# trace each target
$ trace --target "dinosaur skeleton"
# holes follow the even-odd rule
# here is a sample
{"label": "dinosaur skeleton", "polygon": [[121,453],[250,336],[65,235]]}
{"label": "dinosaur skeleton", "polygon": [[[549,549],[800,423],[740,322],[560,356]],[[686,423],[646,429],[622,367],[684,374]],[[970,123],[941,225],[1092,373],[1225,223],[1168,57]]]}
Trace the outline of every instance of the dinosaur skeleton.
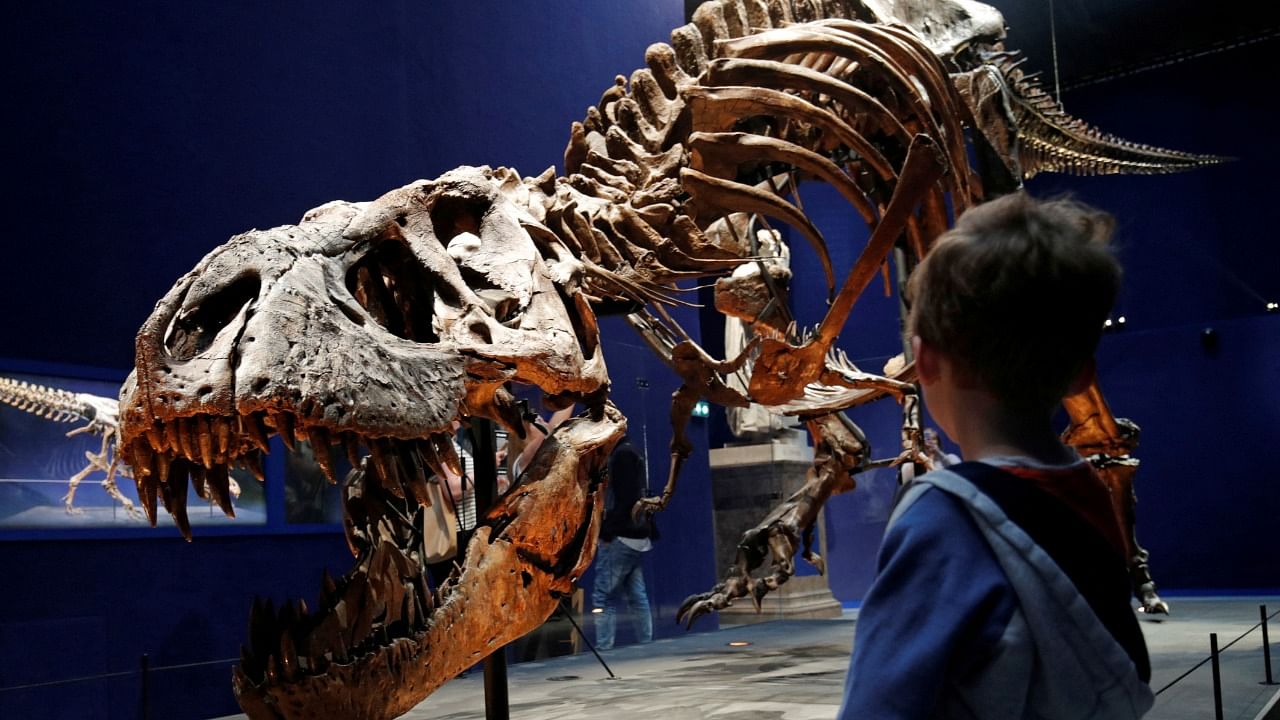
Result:
{"label": "dinosaur skeleton", "polygon": [[141,513],[133,502],[120,491],[116,481],[117,476],[132,478],[130,468],[120,465],[119,458],[111,451],[118,432],[118,403],[116,399],[85,393],[77,393],[0,376],[0,402],[50,421],[58,423],[82,422],[86,424],[67,432],[67,438],[87,433],[101,436],[101,446],[97,452],[85,451],[87,466],[69,479],[68,490],[63,500],[66,511],[73,514],[81,512],[74,504],[75,495],[81,482],[96,471],[105,474],[101,484],[110,497],[122,505],[130,517],[140,517]]}
{"label": "dinosaur skeleton", "polygon": [[[209,254],[161,300],[138,334],[136,370],[122,390],[121,454],[133,468],[143,509],[154,523],[160,501],[190,539],[186,509],[188,478],[229,510],[228,467],[239,464],[259,472],[269,433],[309,440],[333,481],[325,448],[342,445],[357,468],[345,481],[346,528],[356,567],[336,581],[327,577],[317,607],[256,605],[234,689],[251,718],[391,718],[405,712],[446,680],[543,621],[592,560],[608,453],[626,424],[611,402],[595,312],[618,309],[683,380],[673,397],[672,470],[662,496],[636,509],[647,513],[667,504],[690,445],[684,431],[698,397],[737,407],[751,401],[803,418],[815,441],[815,463],[806,484],[743,537],[738,558],[722,584],[687,601],[681,613],[691,619],[747,596],[757,601],[792,575],[795,551],[822,568],[808,544],[816,514],[829,496],[854,488],[853,473],[877,465],[912,462],[927,466],[911,362],[879,375],[858,370],[834,344],[858,297],[899,247],[909,268],[962,210],[1041,171],[1156,173],[1214,164],[1221,159],[1147,148],[1103,135],[1058,111],[1002,48],[1003,20],[994,8],[965,0],[720,0],[699,6],[691,22],[646,51],[647,67],[617,81],[571,130],[562,177],[550,170],[527,179],[506,168],[464,167],[393,191],[370,203],[333,202],[310,212],[297,225],[244,233]],[[581,402],[586,412],[558,428],[541,447],[524,479],[486,512],[451,578],[431,589],[420,571],[418,515],[432,475],[458,463],[448,436],[452,421],[486,417],[521,435],[525,428],[510,383],[537,385],[553,408]],[[788,321],[779,277],[725,278],[737,265],[758,260],[749,226],[786,225],[807,241],[822,263],[831,305],[818,327],[802,332]],[[669,316],[688,281],[717,276],[716,307],[747,322],[760,339],[733,359],[713,359]],[[829,182],[864,220],[871,235],[839,285],[823,235],[802,210],[801,181]],[[1071,400],[1071,439],[1092,451],[1130,502],[1130,437],[1095,388]],[[840,411],[887,396],[903,403],[902,450],[891,459],[872,461],[864,435]],[[1135,559],[1135,580],[1146,608],[1160,608],[1143,562]],[[749,375],[745,394],[724,384],[730,371]],[[977,149],[982,173],[969,168],[969,141]]]}

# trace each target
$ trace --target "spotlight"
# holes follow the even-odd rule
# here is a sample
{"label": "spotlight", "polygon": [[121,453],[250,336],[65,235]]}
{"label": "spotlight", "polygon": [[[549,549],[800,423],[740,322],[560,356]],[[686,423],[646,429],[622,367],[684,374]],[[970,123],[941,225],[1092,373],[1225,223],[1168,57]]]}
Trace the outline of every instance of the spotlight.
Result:
{"label": "spotlight", "polygon": [[592,614],[601,614],[604,612],[604,608],[600,608],[598,607],[591,610]]}
{"label": "spotlight", "polygon": [[751,643],[747,641],[732,641],[726,644],[731,647],[746,647],[751,645]]}
{"label": "spotlight", "polygon": [[1116,321],[1118,325],[1124,325],[1126,322],[1126,317],[1124,316],[1120,316]]}
{"label": "spotlight", "polygon": [[1266,312],[1275,312],[1280,311],[1280,303],[1274,302],[1266,302]]}
{"label": "spotlight", "polygon": [[1107,318],[1104,322],[1103,324],[1104,328],[1108,328],[1112,327],[1113,323],[1113,321],[1109,318]]}

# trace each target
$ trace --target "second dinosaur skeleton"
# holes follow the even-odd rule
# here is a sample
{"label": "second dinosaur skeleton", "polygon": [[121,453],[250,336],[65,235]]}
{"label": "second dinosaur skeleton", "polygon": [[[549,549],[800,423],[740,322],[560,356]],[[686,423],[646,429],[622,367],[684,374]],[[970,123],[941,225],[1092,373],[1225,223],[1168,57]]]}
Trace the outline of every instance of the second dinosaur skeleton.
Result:
{"label": "second dinosaur skeleton", "polygon": [[[796,550],[821,568],[807,541],[818,511],[830,495],[854,488],[853,473],[873,465],[864,435],[841,411],[888,395],[903,403],[902,448],[891,461],[927,463],[910,363],[882,375],[858,370],[835,345],[856,301],[897,247],[910,267],[958,213],[1040,171],[1172,173],[1219,159],[1156,149],[1107,137],[1051,107],[1002,46],[1003,20],[990,6],[957,0],[841,1],[722,0],[703,4],[689,23],[646,51],[646,67],[617,82],[570,132],[564,173],[524,177],[506,168],[466,167],[392,191],[371,203],[331,203],[311,211],[296,225],[245,233],[210,253],[163,298],[138,334],[136,371],[122,391],[121,453],[132,467],[144,510],[153,521],[162,502],[186,536],[188,480],[227,507],[228,467],[260,468],[269,433],[310,440],[322,462],[330,445],[344,446],[356,467],[345,485],[347,534],[357,565],[339,580],[327,580],[317,605],[257,606],[234,687],[251,718],[392,718],[406,711],[454,674],[542,622],[591,561],[600,514],[605,459],[626,423],[611,403],[596,309],[626,307],[629,322],[682,379],[673,397],[672,472],[663,495],[639,510],[655,510],[669,500],[690,445],[683,429],[699,396],[736,407],[752,401],[802,418],[815,440],[815,464],[806,484],[745,535],[727,579],[681,609],[691,619],[745,597],[757,599],[791,577]],[[586,412],[558,428],[538,452],[525,478],[485,515],[451,579],[432,589],[422,577],[414,520],[431,477],[458,463],[448,438],[453,421],[487,417],[520,435],[525,428],[512,383],[537,386],[553,408],[579,402]],[[681,298],[680,282],[724,275],[756,258],[746,227],[786,224],[822,263],[831,308],[814,330],[801,332],[785,321],[772,275],[720,280],[716,307],[747,322],[760,339],[734,358],[713,359],[663,309]],[[869,227],[869,241],[839,282],[823,236],[804,211],[798,186],[812,180],[830,184]],[[1073,439],[1095,448],[1103,465],[1131,467],[1122,431],[1096,389],[1070,401]],[[1135,560],[1135,583],[1147,608],[1161,607],[1142,563]],[[1128,472],[1111,474],[1131,516]],[[746,392],[727,387],[725,373],[747,374]],[[969,138],[984,164],[971,169]]]}
{"label": "second dinosaur skeleton", "polygon": [[141,517],[140,512],[133,501],[121,493],[116,481],[117,477],[133,478],[129,466],[122,466],[113,451],[118,432],[118,403],[116,399],[85,393],[77,393],[0,376],[0,402],[50,421],[60,423],[81,422],[85,424],[68,432],[67,438],[88,433],[101,437],[101,446],[97,452],[85,451],[87,466],[69,478],[67,494],[62,499],[67,512],[75,514],[81,511],[75,505],[75,496],[81,482],[95,472],[103,473],[102,487],[113,500],[120,503],[130,517]]}

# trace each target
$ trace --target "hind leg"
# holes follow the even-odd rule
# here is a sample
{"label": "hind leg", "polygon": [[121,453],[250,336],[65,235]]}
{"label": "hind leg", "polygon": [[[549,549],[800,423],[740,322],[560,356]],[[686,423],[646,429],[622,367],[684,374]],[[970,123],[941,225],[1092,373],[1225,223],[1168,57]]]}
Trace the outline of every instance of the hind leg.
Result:
{"label": "hind leg", "polygon": [[1139,428],[1135,423],[1113,415],[1095,379],[1087,389],[1063,400],[1072,424],[1064,433],[1063,439],[1091,462],[1111,490],[1116,516],[1126,534],[1130,577],[1135,597],[1140,601],[1142,611],[1148,613],[1169,613],[1169,607],[1158,595],[1148,564],[1149,553],[1139,544],[1136,535],[1136,495],[1132,481],[1140,461],[1130,455],[1138,444]]}
{"label": "hind leg", "polygon": [[[821,571],[825,569],[823,560],[811,547],[813,526],[819,511],[831,495],[852,490],[855,484],[851,473],[865,463],[868,447],[861,430],[839,412],[810,418],[806,423],[815,440],[815,459],[804,486],[778,506],[759,524],[745,533],[740,541],[735,561],[724,579],[709,591],[694,595],[685,600],[677,614],[677,621],[686,621],[690,627],[700,616],[731,606],[738,598],[750,597],[758,608],[763,597],[783,584],[794,574],[794,556],[799,549],[803,557]],[[751,573],[766,562],[770,561],[771,573],[754,579]]]}

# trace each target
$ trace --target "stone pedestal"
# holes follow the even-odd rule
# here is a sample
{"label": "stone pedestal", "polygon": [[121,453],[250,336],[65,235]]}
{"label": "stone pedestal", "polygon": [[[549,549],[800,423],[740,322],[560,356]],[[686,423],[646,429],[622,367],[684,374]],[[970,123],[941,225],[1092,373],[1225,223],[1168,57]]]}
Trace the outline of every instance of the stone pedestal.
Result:
{"label": "stone pedestal", "polygon": [[[738,544],[744,532],[760,523],[773,508],[803,486],[813,458],[812,447],[792,442],[777,441],[769,443],[734,446],[711,450],[710,454],[716,546],[716,565],[721,577],[735,560]],[[749,597],[737,600],[734,606],[719,612],[721,625],[746,624],[778,619],[817,618],[840,617],[843,608],[832,594],[825,577],[813,574],[793,576],[784,586],[764,597],[761,613],[757,613]],[[817,525],[816,549],[823,555],[825,528],[820,516]],[[803,570],[804,561],[797,558],[797,570]]]}

